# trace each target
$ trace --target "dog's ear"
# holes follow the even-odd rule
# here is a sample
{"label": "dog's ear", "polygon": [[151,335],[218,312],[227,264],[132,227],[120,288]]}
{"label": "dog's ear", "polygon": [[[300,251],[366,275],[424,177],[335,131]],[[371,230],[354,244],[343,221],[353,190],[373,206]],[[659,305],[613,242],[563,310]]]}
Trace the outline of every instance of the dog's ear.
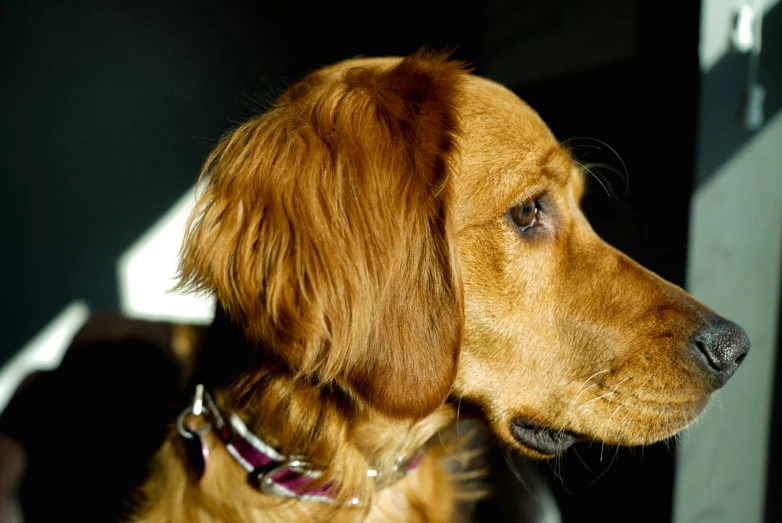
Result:
{"label": "dog's ear", "polygon": [[269,112],[239,127],[215,148],[205,167],[206,183],[192,215],[182,253],[181,272],[183,285],[215,292],[223,306],[252,341],[271,348],[296,371],[339,386],[385,414],[398,417],[423,417],[445,400],[455,376],[462,328],[462,294],[451,212],[450,174],[458,129],[457,99],[464,69],[444,56],[419,53],[399,61],[368,61],[361,67],[338,66],[310,75],[289,89]]}

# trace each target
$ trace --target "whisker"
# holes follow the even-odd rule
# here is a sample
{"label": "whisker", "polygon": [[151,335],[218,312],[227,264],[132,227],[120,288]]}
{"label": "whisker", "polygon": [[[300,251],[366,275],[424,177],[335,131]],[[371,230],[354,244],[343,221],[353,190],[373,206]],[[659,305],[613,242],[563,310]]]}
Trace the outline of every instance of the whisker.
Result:
{"label": "whisker", "polygon": [[[597,396],[591,400],[589,401],[597,400],[595,399],[600,399],[606,396],[615,394],[620,386],[625,382],[633,378],[631,377],[627,377],[617,383],[613,390],[609,392],[599,396]],[[610,405],[610,400],[609,402],[609,407]]]}
{"label": "whisker", "polygon": [[[609,465],[600,475],[593,479],[590,483],[590,485],[594,484],[596,482],[600,479],[609,471],[617,457],[619,452],[619,446],[615,446],[615,452]],[[603,449],[601,447],[601,463],[602,461],[602,453]]]}
{"label": "whisker", "polygon": [[573,451],[577,458],[587,471],[595,478],[596,474],[588,465],[582,457],[581,457],[576,448],[573,448]]}
{"label": "whisker", "polygon": [[[602,150],[602,148],[596,145],[588,144],[582,144],[578,145],[572,146],[567,147],[571,150],[587,147],[589,148],[593,148],[598,150]],[[563,145],[569,141],[574,139],[570,139],[562,142]]]}
{"label": "whisker", "polygon": [[626,186],[625,195],[626,196],[629,190],[629,172],[626,165],[624,161],[616,150],[605,142],[601,140],[594,138],[590,138],[600,143],[609,149],[615,155],[622,165],[622,167],[626,174],[625,178],[626,182]]}
{"label": "whisker", "polygon": [[[587,140],[591,140],[598,143],[602,145],[608,149],[614,154],[621,164],[623,169],[626,174],[625,178],[626,186],[624,197],[625,195],[625,198],[629,191],[629,172],[625,163],[621,156],[615,149],[605,142],[599,139],[591,137],[574,137],[569,139],[562,142],[562,144],[566,144],[571,141],[580,139]],[[572,146],[571,149],[581,146]]]}
{"label": "whisker", "polygon": [[591,162],[589,163],[585,163],[584,165],[590,168],[594,167],[606,170],[611,172],[615,174],[620,177],[624,181],[626,181],[626,175],[619,170],[610,165],[600,162]]}
{"label": "whisker", "polygon": [[506,464],[513,474],[517,480],[523,487],[533,498],[533,499],[537,500],[538,498],[532,490],[527,484],[517,467],[515,463],[510,455],[509,451],[504,445],[501,449],[502,455]]}
{"label": "whisker", "polygon": [[580,166],[590,174],[598,181],[605,191],[609,198],[612,198],[611,193],[604,183],[603,180],[590,169],[576,160],[572,160]]}
{"label": "whisker", "polygon": [[457,404],[456,421],[456,422],[457,444],[461,444],[460,424],[459,423],[460,415],[460,411],[462,400],[461,396]]}
{"label": "whisker", "polygon": [[556,466],[552,467],[549,461],[549,468],[553,471],[554,475],[560,482],[564,490],[569,494],[571,494],[571,492],[567,487],[564,481],[563,476],[561,472],[561,460],[557,463],[559,463],[559,470]]}
{"label": "whisker", "polygon": [[[611,421],[612,419],[624,405],[625,404],[620,404],[609,417],[604,424],[603,430],[606,431],[606,428]],[[604,461],[603,460],[603,453],[605,442],[606,441],[602,440],[601,443],[600,462]]]}
{"label": "whisker", "polygon": [[[570,413],[574,405],[582,393],[592,387],[586,388],[584,387],[595,377],[610,371],[610,369],[604,369],[593,374],[583,382],[569,406],[566,412],[566,416]],[[591,386],[595,386],[598,384],[594,384]]]}
{"label": "whisker", "polygon": [[614,416],[620,409],[620,408],[624,406],[624,404],[620,404],[614,411],[610,417],[609,416],[608,422],[612,421],[611,420]]}
{"label": "whisker", "polygon": [[564,146],[567,146],[569,150],[573,150],[581,148],[588,148],[602,150],[601,146],[590,144],[567,145],[574,140],[589,140],[597,143],[610,150],[619,161],[622,167],[621,171],[607,164],[599,163],[587,164],[590,168],[594,166],[609,170],[614,173],[622,179],[625,185],[625,189],[621,199],[625,199],[629,192],[629,171],[624,161],[617,151],[605,142],[596,138],[588,137],[572,137],[560,143]]}

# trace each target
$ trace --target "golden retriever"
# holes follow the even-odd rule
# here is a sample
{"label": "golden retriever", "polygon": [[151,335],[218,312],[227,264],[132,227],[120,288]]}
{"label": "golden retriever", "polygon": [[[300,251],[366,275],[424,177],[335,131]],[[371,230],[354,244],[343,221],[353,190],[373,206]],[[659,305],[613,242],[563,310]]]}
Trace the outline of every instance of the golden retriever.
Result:
{"label": "golden retriever", "polygon": [[[220,305],[196,372],[197,394],[154,460],[134,521],[165,522],[352,520],[383,521],[452,521],[454,486],[442,464],[438,434],[455,420],[457,403],[463,399],[477,405],[496,438],[523,454],[538,458],[555,455],[582,438],[622,445],[644,445],[672,436],[694,419],[740,364],[750,346],[745,332],[600,240],[578,207],[585,188],[585,173],[532,109],[505,87],[468,73],[463,65],[439,54],[420,52],[407,58],[350,59],[310,74],[287,90],[267,113],[255,117],[222,139],[205,163],[203,187],[189,223],[181,258],[182,287],[215,293]],[[269,454],[271,462],[255,468],[244,463],[241,444]]]}

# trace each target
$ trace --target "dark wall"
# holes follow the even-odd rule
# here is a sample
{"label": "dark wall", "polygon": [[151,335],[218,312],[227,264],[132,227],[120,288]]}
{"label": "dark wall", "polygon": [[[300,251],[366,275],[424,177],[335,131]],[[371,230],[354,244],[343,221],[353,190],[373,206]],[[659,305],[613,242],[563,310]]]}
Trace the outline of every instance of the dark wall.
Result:
{"label": "dark wall", "polygon": [[50,2],[6,2],[0,20],[0,92],[3,102],[0,136],[6,150],[0,204],[3,210],[1,271],[7,276],[0,313],[6,326],[0,348],[0,364],[73,299],[83,298],[94,308],[117,307],[115,264],[120,254],[193,183],[205,152],[231,120],[247,112],[254,92],[264,89],[265,73],[275,79],[286,61],[260,42],[257,36],[273,29],[252,24],[241,8],[222,2],[187,8],[169,1],[146,5],[138,2]]}
{"label": "dark wall", "polygon": [[411,2],[402,3],[379,19],[357,23],[350,13],[366,13],[366,8],[344,4],[342,11],[326,6],[311,8],[293,2],[279,7],[244,1],[198,2],[164,1],[5,2],[0,20],[0,138],[6,150],[0,197],[3,218],[0,230],[0,266],[7,277],[0,313],[5,327],[0,347],[0,365],[74,299],[84,299],[94,309],[118,307],[115,267],[118,257],[193,183],[208,149],[224,131],[260,109],[292,79],[321,65],[360,54],[405,54],[427,43],[435,47],[458,46],[457,56],[478,61],[484,33],[481,4],[456,12],[438,9],[435,3],[423,10]]}

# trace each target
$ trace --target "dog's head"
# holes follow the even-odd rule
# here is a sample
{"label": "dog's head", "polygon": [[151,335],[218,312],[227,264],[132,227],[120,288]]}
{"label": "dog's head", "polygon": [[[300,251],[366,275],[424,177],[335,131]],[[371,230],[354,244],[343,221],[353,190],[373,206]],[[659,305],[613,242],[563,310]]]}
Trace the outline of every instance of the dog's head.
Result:
{"label": "dog's head", "polygon": [[443,56],[418,53],[405,59],[356,59],[322,69],[291,87],[266,114],[255,118],[224,138],[207,161],[205,186],[196,206],[183,249],[182,281],[213,292],[252,342],[275,353],[294,373],[344,391],[358,408],[370,408],[396,418],[422,418],[451,397],[465,397],[480,406],[498,437],[534,455],[553,454],[581,435],[620,444],[645,444],[674,434],[696,416],[743,359],[750,345],[745,332],[601,241],[578,208],[585,186],[584,174],[534,111],[503,86],[472,75]]}

